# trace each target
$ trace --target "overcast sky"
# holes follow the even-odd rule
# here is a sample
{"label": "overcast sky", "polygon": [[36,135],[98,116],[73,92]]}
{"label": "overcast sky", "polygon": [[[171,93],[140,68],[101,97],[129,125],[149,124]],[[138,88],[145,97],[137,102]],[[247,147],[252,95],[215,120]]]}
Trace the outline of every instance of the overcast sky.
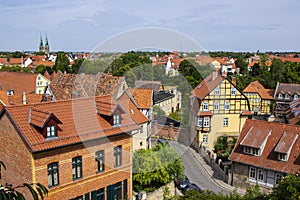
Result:
{"label": "overcast sky", "polygon": [[[154,27],[171,30],[185,35],[195,41],[208,51],[224,50],[229,51],[275,51],[300,51],[300,0],[294,0],[279,1],[273,0],[200,0],[186,1],[152,0],[148,1],[134,0],[55,0],[48,1],[44,0],[0,0],[0,7],[0,51],[31,50],[38,50],[40,34],[44,37],[48,35],[51,50],[56,51],[60,50],[69,51],[92,51],[98,45],[109,38],[124,32],[147,27]],[[190,50],[188,45],[182,44],[177,48],[186,51]],[[148,33],[147,38],[152,40]]]}

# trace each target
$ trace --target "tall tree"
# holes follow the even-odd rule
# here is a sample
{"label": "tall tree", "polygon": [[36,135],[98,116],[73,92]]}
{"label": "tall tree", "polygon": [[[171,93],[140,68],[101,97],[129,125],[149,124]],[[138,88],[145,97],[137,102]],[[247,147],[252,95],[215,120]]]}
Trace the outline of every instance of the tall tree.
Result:
{"label": "tall tree", "polygon": [[58,52],[57,55],[57,59],[56,57],[54,68],[56,72],[59,70],[63,72],[71,72],[71,68],[69,66],[69,60],[66,53],[64,52]]}

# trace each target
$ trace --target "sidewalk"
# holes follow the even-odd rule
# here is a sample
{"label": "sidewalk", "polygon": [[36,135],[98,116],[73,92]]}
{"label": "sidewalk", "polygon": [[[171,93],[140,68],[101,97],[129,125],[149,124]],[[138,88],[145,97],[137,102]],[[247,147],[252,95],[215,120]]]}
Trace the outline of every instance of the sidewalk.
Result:
{"label": "sidewalk", "polygon": [[237,192],[238,193],[244,195],[246,191],[246,190],[241,189],[237,188],[225,183],[224,181],[217,179],[213,178],[213,174],[214,172],[210,166],[205,162],[204,158],[200,156],[200,154],[195,151],[195,150],[190,147],[188,147],[188,149],[194,156],[202,166],[205,170],[207,174],[211,177],[214,182],[222,188],[224,188],[224,189],[232,192],[232,191],[236,190]]}

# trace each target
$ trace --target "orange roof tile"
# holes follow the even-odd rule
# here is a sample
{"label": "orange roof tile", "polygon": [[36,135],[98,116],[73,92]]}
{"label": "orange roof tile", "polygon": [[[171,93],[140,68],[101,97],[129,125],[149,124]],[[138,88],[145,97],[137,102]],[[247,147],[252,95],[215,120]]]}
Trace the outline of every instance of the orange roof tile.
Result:
{"label": "orange roof tile", "polygon": [[270,89],[266,89],[261,85],[259,81],[253,81],[255,82],[251,82],[243,91],[245,93],[258,93],[262,99],[268,99],[272,100],[274,99],[273,94],[274,96],[274,90]]}
{"label": "orange roof tile", "polygon": [[148,118],[144,116],[144,114],[139,110],[137,108],[133,101],[129,96],[127,92],[124,92],[122,96],[120,97],[118,101],[124,110],[128,112],[126,113],[129,113],[132,119],[138,124],[140,124],[148,122]]}
{"label": "orange roof tile", "polygon": [[23,92],[31,93],[35,93],[36,87],[36,80],[37,74],[30,73],[14,72],[0,72],[0,90],[14,90],[14,94],[20,94]]}
{"label": "orange roof tile", "polygon": [[[85,141],[122,133],[139,129],[135,122],[132,120],[128,114],[121,114],[121,124],[118,126],[112,126],[111,124],[98,114],[95,105],[95,101],[99,100],[103,97],[100,96],[93,98],[70,100],[54,102],[41,103],[32,105],[12,106],[7,106],[3,113],[8,115],[9,117],[19,130],[19,132],[25,140],[31,151],[40,151],[53,148],[61,147],[67,145],[84,142]],[[39,130],[32,125],[28,123],[28,119],[30,112],[33,108],[46,113],[52,113],[62,122],[58,126],[57,133],[57,137],[50,140],[46,140]],[[36,123],[38,123],[37,119]],[[1,114],[0,119],[1,121]]]}
{"label": "orange roof tile", "polygon": [[149,88],[134,88],[130,90],[130,91],[134,100],[138,106],[139,109],[150,109],[153,103],[153,90]]}
{"label": "orange roof tile", "polygon": [[[229,160],[236,162],[258,167],[272,170],[285,173],[296,173],[300,171],[299,151],[300,147],[300,139],[298,136],[293,145],[290,139],[287,143],[280,142],[283,136],[283,140],[287,139],[286,136],[292,138],[296,135],[300,135],[300,126],[294,125],[281,124],[272,122],[268,122],[260,120],[253,120],[247,119],[243,127],[235,147],[230,156],[229,155]],[[253,134],[251,140],[256,143],[261,143],[265,138],[266,133],[271,133],[267,139],[263,150],[260,156],[256,156],[250,155],[243,153],[243,147],[241,143],[247,135],[250,129]],[[274,150],[277,148],[284,150],[290,148],[290,154],[288,160],[285,162],[278,160],[278,154]],[[262,137],[259,133],[263,133]],[[280,147],[277,147],[279,143]]]}
{"label": "orange roof tile", "polygon": [[225,77],[222,76],[218,74],[215,74],[218,72],[214,72],[208,76],[197,86],[193,89],[192,94],[196,96],[200,99],[202,99],[204,98],[214,89],[223,81],[225,80]]}
{"label": "orange roof tile", "polygon": [[0,103],[1,101],[4,105],[8,105],[9,103],[8,102],[7,91],[5,90],[0,90]]}

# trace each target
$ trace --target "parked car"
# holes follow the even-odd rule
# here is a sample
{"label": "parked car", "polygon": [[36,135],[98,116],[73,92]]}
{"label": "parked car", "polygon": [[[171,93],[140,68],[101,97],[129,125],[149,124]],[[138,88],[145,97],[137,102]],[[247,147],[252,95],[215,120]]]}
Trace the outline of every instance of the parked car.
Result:
{"label": "parked car", "polygon": [[196,184],[192,183],[188,183],[186,186],[185,188],[184,186],[183,192],[190,191],[188,190],[193,190],[197,192],[201,192],[201,190]]}
{"label": "parked car", "polygon": [[190,182],[187,176],[184,175],[184,176],[179,177],[176,181],[175,179],[175,184],[178,189],[182,191],[183,191],[183,190]]}

